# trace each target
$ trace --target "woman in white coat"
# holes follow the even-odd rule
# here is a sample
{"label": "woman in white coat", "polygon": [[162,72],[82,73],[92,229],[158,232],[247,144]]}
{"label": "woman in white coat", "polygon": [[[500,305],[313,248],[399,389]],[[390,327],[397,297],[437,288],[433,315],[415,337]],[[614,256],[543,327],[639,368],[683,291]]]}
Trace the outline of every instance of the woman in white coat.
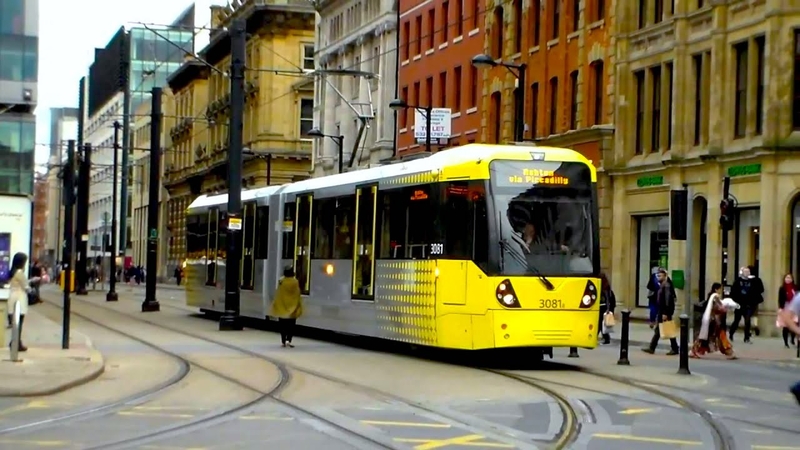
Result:
{"label": "woman in white coat", "polygon": [[39,277],[28,279],[25,273],[24,269],[28,259],[26,254],[20,252],[15,254],[12,260],[12,266],[9,274],[10,282],[10,293],[7,308],[10,323],[16,306],[18,303],[21,315],[19,325],[19,338],[18,351],[26,351],[27,349],[22,343],[22,334],[24,319],[28,309],[28,291],[30,288],[30,283],[38,281]]}

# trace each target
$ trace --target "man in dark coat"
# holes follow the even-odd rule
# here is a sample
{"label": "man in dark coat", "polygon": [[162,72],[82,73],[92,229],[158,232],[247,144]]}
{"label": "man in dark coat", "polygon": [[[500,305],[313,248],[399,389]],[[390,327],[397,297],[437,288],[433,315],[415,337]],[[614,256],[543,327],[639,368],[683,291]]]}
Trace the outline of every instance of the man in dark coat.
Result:
{"label": "man in dark coat", "polygon": [[[660,338],[660,324],[671,321],[675,311],[676,294],[671,279],[667,276],[666,269],[660,268],[657,274],[660,286],[657,293],[657,319],[658,325],[654,327],[654,334],[649,346],[641,350],[647,353],[654,354]],[[671,337],[670,342],[671,349],[666,355],[677,355],[679,349],[676,337]]]}

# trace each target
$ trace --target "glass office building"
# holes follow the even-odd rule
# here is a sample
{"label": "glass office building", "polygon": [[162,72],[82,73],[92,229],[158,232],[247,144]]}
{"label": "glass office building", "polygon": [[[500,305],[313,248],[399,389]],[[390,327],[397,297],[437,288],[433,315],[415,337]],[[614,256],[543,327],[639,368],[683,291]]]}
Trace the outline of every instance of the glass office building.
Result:
{"label": "glass office building", "polygon": [[194,34],[192,29],[186,30],[165,29],[153,31],[142,28],[134,28],[129,31],[130,47],[130,65],[131,111],[132,115],[142,103],[149,102],[153,87],[163,87],[167,85],[167,77],[182,65],[187,52],[191,54],[193,50]]}

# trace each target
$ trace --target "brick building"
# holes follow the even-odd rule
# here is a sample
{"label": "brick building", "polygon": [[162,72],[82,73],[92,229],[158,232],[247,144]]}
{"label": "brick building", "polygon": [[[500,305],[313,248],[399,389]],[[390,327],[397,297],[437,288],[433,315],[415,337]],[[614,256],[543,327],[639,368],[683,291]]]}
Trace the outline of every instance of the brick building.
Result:
{"label": "brick building", "polygon": [[[482,52],[484,44],[484,0],[402,0],[400,4],[400,33],[398,82],[400,99],[410,105],[452,108],[452,133],[449,142],[443,146],[434,145],[433,150],[479,141],[480,117],[479,111],[482,76],[478,70],[471,65],[471,57]],[[397,155],[401,157],[425,150],[423,145],[417,144],[414,139],[414,110],[410,108],[404,112],[398,112],[398,124]]]}
{"label": "brick building", "polygon": [[[539,144],[571,148],[581,152],[597,166],[602,166],[613,150],[615,40],[614,36],[615,16],[612,2],[601,0],[487,0],[486,7],[484,52],[498,63],[495,67],[482,70],[483,92],[481,107],[481,137],[484,142],[497,143],[512,141],[515,121],[515,104],[517,96],[524,92],[524,140],[536,140]],[[604,195],[609,186],[607,177],[601,174],[599,181],[601,232],[601,249],[610,249],[611,234],[609,221],[611,204],[610,195]],[[519,87],[519,81],[514,71],[501,66],[500,62],[512,65],[526,64],[525,86]],[[610,252],[602,251],[602,267],[610,267]]]}

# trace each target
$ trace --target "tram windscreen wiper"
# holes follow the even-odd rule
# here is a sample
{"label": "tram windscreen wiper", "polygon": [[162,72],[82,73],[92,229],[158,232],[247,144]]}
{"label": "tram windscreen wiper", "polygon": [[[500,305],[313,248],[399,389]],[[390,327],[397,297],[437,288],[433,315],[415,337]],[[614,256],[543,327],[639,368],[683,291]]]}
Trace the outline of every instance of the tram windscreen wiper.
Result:
{"label": "tram windscreen wiper", "polygon": [[499,242],[501,250],[507,251],[509,255],[510,255],[529,272],[535,275],[547,289],[551,291],[555,289],[554,285],[534,266],[530,264],[520,251],[513,247],[508,243],[507,239],[503,238]]}

